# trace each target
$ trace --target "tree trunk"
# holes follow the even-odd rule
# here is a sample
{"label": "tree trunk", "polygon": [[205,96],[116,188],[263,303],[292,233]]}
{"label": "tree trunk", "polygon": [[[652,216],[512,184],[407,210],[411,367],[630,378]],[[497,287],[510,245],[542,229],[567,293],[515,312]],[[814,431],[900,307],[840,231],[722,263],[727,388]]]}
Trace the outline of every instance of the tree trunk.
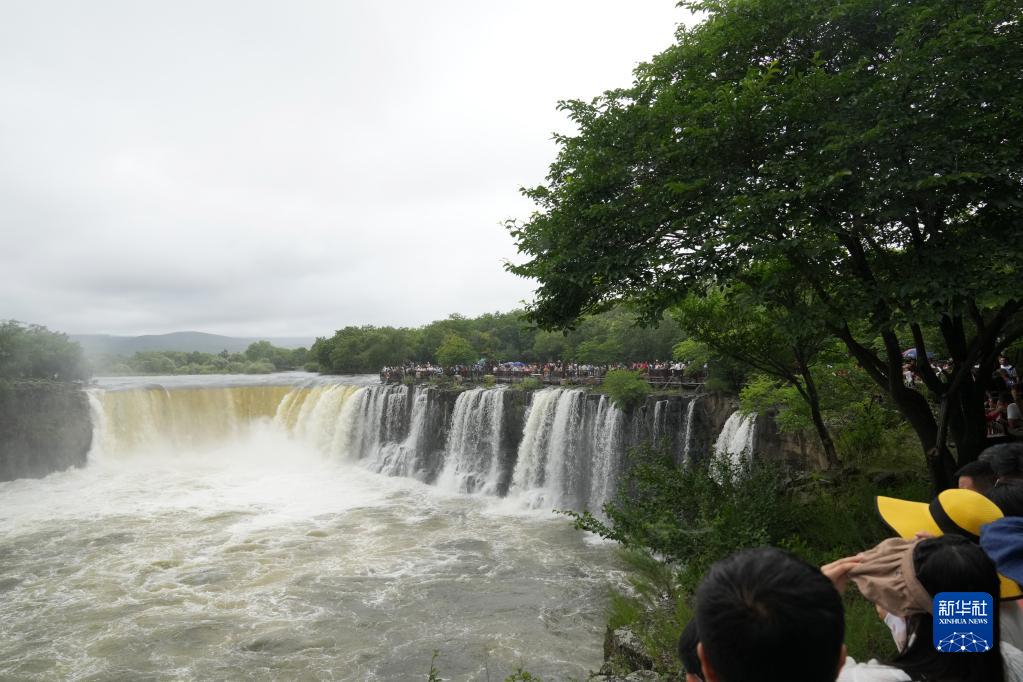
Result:
{"label": "tree trunk", "polygon": [[902,384],[901,355],[897,339],[889,331],[886,336],[886,361],[882,361],[874,352],[856,341],[848,326],[834,328],[835,335],[843,341],[850,352],[879,387],[887,393],[900,413],[904,416],[918,437],[926,462],[935,494],[949,487],[955,464],[946,448],[939,448],[938,438],[939,432],[938,425],[927,400],[922,394]]}
{"label": "tree trunk", "polygon": [[935,495],[951,486],[951,476],[955,469],[955,462],[944,443],[939,442],[939,431],[938,426],[927,400],[915,390],[905,388],[891,392],[895,405],[907,420],[919,439],[930,475],[932,488]]}
{"label": "tree trunk", "polygon": [[823,450],[827,468],[831,469],[837,467],[839,462],[835,446],[822,415],[819,395],[809,367],[801,363],[801,372],[804,380],[807,401],[811,412],[811,416]]}
{"label": "tree trunk", "polygon": [[988,446],[987,429],[983,405],[983,388],[971,380],[953,397],[954,403],[949,406],[951,410],[955,410],[957,418],[950,421],[950,436],[956,447],[956,455],[957,466],[962,466],[977,459],[982,451]]}

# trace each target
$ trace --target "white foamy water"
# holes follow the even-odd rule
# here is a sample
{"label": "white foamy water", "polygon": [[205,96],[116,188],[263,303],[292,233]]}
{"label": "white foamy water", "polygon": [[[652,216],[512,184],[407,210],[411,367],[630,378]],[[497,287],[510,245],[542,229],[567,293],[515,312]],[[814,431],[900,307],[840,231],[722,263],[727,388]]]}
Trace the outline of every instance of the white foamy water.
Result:
{"label": "white foamy water", "polygon": [[[600,665],[606,592],[618,575],[608,546],[590,543],[565,520],[547,511],[504,513],[506,500],[446,492],[411,479],[379,475],[351,449],[378,442],[386,423],[365,424],[352,417],[371,400],[388,400],[365,380],[292,378],[288,387],[263,379],[233,379],[233,390],[208,377],[179,380],[141,396],[131,389],[157,380],[118,380],[90,397],[103,422],[96,423],[98,451],[85,469],[0,484],[0,679],[35,680],[78,679],[281,679],[390,680],[424,679],[433,649],[441,652],[437,664],[446,680],[502,679],[519,665],[549,680],[583,676]],[[457,481],[470,472],[487,480],[486,443],[465,438]],[[416,439],[414,406],[393,401],[387,408],[414,412],[406,443]],[[307,385],[308,392],[292,393],[295,384]]]}
{"label": "white foamy water", "polygon": [[722,428],[714,445],[715,456],[729,458],[733,464],[738,465],[742,463],[743,459],[752,453],[755,432],[756,414],[743,414],[736,410],[728,418]]}

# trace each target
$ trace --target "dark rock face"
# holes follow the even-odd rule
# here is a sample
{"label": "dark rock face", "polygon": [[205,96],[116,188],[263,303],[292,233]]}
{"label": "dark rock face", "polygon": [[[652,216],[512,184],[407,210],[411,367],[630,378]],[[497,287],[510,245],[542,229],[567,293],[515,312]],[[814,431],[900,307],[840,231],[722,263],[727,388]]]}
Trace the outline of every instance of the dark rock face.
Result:
{"label": "dark rock face", "polygon": [[92,440],[92,427],[87,396],[80,385],[49,382],[0,382],[0,482],[20,478],[38,478],[73,466],[80,467],[85,465]]}
{"label": "dark rock face", "polygon": [[[725,422],[738,406],[736,397],[723,394],[670,394],[650,395],[643,403],[628,412],[621,427],[620,439],[616,446],[623,454],[623,467],[629,467],[628,449],[646,443],[665,444],[678,464],[706,461],[712,454],[715,441]],[[394,407],[385,407],[390,416],[386,432],[381,434],[383,440],[401,442],[410,432],[413,402],[426,400],[426,412],[418,441],[411,445],[417,449],[421,479],[432,484],[444,466],[445,447],[451,428],[455,405],[464,387],[391,387],[388,401],[394,401]],[[507,494],[515,468],[527,418],[536,393],[529,391],[509,389],[502,391],[503,406],[500,428],[500,476],[496,492],[500,496]],[[593,421],[605,396],[596,391],[585,394],[581,405],[585,433],[594,433]],[[578,479],[587,485],[587,472],[581,472]],[[763,442],[776,449],[776,439]]]}
{"label": "dark rock face", "polygon": [[[427,403],[427,411],[422,438],[422,442],[415,445],[423,450],[424,480],[428,482],[434,481],[444,465],[444,448],[454,406],[458,392],[429,388],[423,389]],[[403,437],[407,434],[411,426],[411,406],[415,398],[415,390],[411,386],[406,389],[408,393],[407,403],[410,409],[406,411]]]}
{"label": "dark rock face", "polygon": [[522,437],[526,414],[532,398],[532,393],[524,391],[505,391],[502,396],[504,401],[501,435],[501,478],[499,482],[497,491],[500,496],[506,495],[510,485]]}
{"label": "dark rock face", "polygon": [[[714,443],[728,417],[738,408],[738,402],[735,397],[717,393],[680,395],[676,394],[650,395],[646,401],[629,415],[629,422],[626,428],[625,444],[627,448],[647,442],[654,443],[666,442],[677,463],[681,465],[687,460],[696,462],[704,461],[712,455]],[[692,425],[687,423],[691,417]]]}
{"label": "dark rock face", "polygon": [[782,433],[779,429],[772,413],[760,414],[755,435],[754,448],[760,458],[779,462],[795,470],[804,471],[822,470],[827,468],[827,463],[820,441],[813,434],[807,435],[799,433]]}

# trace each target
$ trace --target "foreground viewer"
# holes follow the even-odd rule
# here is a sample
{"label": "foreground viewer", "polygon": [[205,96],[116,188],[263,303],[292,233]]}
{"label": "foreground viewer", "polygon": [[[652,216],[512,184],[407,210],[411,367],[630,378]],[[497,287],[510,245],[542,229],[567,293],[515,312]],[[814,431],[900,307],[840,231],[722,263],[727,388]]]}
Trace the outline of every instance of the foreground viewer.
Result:
{"label": "foreground viewer", "polygon": [[759,548],[739,552],[713,564],[696,592],[696,627],[699,634],[698,654],[706,682],[791,682],[834,682],[845,659],[843,609],[840,596],[831,583],[819,570],[788,553],[774,548]]}
{"label": "foreground viewer", "polygon": [[920,540],[892,538],[857,556],[839,560],[822,568],[840,593],[850,579],[864,596],[873,603],[892,630],[900,653],[888,663],[857,663],[849,657],[839,677],[839,682],[906,682],[912,680],[960,682],[1023,682],[1023,654],[1009,643],[1000,642],[998,621],[994,628],[995,639],[990,650],[984,653],[953,654],[938,652],[933,645],[932,599],[940,592],[984,592],[997,596],[999,579],[993,562],[978,546],[958,534]]}

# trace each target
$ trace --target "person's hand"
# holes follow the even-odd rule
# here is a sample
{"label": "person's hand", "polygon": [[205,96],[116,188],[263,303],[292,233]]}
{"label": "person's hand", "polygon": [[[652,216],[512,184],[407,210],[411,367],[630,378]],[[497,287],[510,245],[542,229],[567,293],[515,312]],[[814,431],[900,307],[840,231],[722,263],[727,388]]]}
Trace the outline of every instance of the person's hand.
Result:
{"label": "person's hand", "polygon": [[855,556],[839,559],[821,567],[821,571],[832,583],[840,594],[843,593],[848,583],[849,578],[848,574],[850,570],[861,563],[861,559]]}
{"label": "person's hand", "polygon": [[918,531],[914,536],[916,540],[928,539],[936,537],[934,534],[926,531]]}

